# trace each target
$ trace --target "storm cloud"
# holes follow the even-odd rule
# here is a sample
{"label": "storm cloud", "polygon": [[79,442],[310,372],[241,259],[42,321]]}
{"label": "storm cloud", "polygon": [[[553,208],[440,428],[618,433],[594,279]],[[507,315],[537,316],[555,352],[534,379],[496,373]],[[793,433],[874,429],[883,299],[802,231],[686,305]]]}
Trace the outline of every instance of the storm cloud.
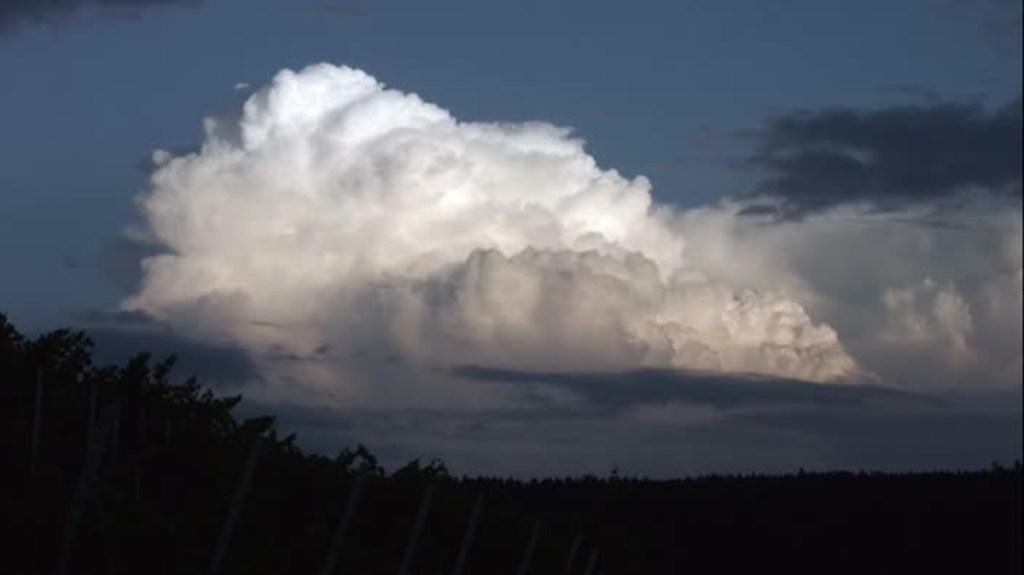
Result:
{"label": "storm cloud", "polygon": [[[849,185],[816,204],[796,193],[780,197],[795,217],[779,218],[775,204],[739,197],[684,210],[655,201],[649,181],[601,167],[569,130],[541,122],[514,124],[461,122],[446,110],[352,68],[321,64],[298,71],[285,70],[247,97],[240,114],[204,120],[204,141],[198,149],[154,152],[150,183],[137,200],[145,224],[129,240],[111,248],[111,274],[121,271],[132,294],[121,302],[122,318],[143,318],[212,349],[227,349],[243,360],[244,392],[254,405],[270,405],[315,448],[364,441],[395,461],[431,453],[468,468],[508,473],[600,468],[632,457],[644,469],[789,469],[823,464],[900,467],[899,453],[919,448],[918,466],[944,466],[943,441],[958,442],[957,458],[988,441],[995,447],[976,457],[1004,457],[1020,446],[1000,435],[1015,428],[1017,412],[976,410],[945,398],[952,392],[1019,394],[1022,372],[1020,167],[999,159],[966,157],[936,171],[928,165],[945,157],[934,144],[943,122],[984,142],[1001,133],[1014,111],[942,106],[884,114],[825,111],[778,124],[758,156],[761,165],[828,186],[833,175],[779,160],[819,152],[855,158],[867,173],[844,180],[885,182],[875,188]],[[744,452],[741,467],[719,454],[720,447]],[[887,447],[885,430],[875,426],[903,429],[904,437]],[[492,458],[496,444],[515,463],[510,467]],[[936,433],[953,416],[962,429]],[[526,455],[543,451],[551,457],[545,464]],[[696,443],[676,447],[681,432]],[[679,459],[659,468],[665,452]]]}
{"label": "storm cloud", "polygon": [[894,210],[912,204],[980,194],[1019,200],[1021,193],[1022,116],[1020,99],[992,110],[976,104],[942,103],[897,106],[875,109],[836,108],[818,111],[793,113],[774,118],[756,136],[757,150],[747,163],[765,176],[756,194],[782,202],[774,207],[784,216],[797,217],[843,204],[862,203],[881,210]]}
{"label": "storm cloud", "polygon": [[516,369],[553,370],[669,367],[760,374],[820,381],[852,381],[859,369],[830,327],[814,321],[799,304],[781,292],[712,281],[687,259],[687,239],[674,227],[675,211],[652,201],[649,181],[600,168],[568,130],[544,123],[498,124],[459,122],[445,110],[414,95],[387,88],[363,71],[323,64],[297,71],[285,70],[247,100],[240,118],[206,120],[206,140],[198,152],[178,156],[159,150],[149,188],[139,199],[150,236],[165,253],[144,258],[142,286],[123,305],[202,339],[244,347],[257,356],[317,357],[278,375],[342,393],[352,401],[385,386],[356,374],[372,357],[421,368],[478,363]]}

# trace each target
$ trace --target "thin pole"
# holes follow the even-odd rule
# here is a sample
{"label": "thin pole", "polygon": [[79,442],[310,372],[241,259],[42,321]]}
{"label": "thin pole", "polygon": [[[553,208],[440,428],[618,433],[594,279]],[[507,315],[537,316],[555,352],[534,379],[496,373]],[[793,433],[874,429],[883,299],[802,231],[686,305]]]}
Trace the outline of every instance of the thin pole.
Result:
{"label": "thin pole", "polygon": [[119,451],[120,437],[120,425],[121,419],[119,411],[115,416],[113,423],[113,431],[111,453],[112,458],[117,459]]}
{"label": "thin pole", "polygon": [[112,531],[112,520],[97,499],[94,503],[96,515],[104,541],[106,551],[107,573],[117,573],[116,562],[117,554],[116,539]]}
{"label": "thin pole", "polygon": [[340,517],[339,521],[330,543],[324,562],[320,571],[320,575],[333,575],[336,571],[336,567],[346,534],[357,507],[359,500],[367,479],[367,474],[360,473],[357,477],[349,493],[344,511]]}
{"label": "thin pole", "polygon": [[40,444],[41,416],[41,412],[43,393],[43,377],[42,368],[36,370],[36,389],[34,407],[34,413],[31,437],[30,468],[30,475],[35,476],[38,468]]}
{"label": "thin pole", "polygon": [[89,390],[89,394],[87,420],[87,438],[86,447],[90,446],[94,440],[96,420],[97,396],[97,392],[98,382],[94,380],[90,383]]}
{"label": "thin pole", "polygon": [[88,446],[84,465],[78,481],[63,534],[60,551],[58,558],[57,574],[62,575],[66,573],[71,551],[86,504],[93,495],[98,469],[102,460],[111,428],[119,410],[119,405],[115,404],[105,408],[98,425],[98,429],[93,442]]}
{"label": "thin pole", "polygon": [[569,575],[571,572],[577,554],[582,543],[582,537],[578,535],[574,537],[574,538],[569,552],[566,559],[564,571],[565,575]]}
{"label": "thin pole", "polygon": [[432,498],[434,486],[430,483],[425,490],[414,523],[401,565],[398,571],[399,575],[409,575],[411,565],[420,534],[425,524]]}
{"label": "thin pole", "polygon": [[473,537],[483,509],[484,500],[482,495],[478,495],[475,501],[466,530],[464,534],[456,564],[451,575],[462,575],[468,557]]}
{"label": "thin pole", "polygon": [[233,495],[223,527],[209,565],[208,573],[212,575],[219,573],[236,524],[250,487],[252,477],[260,455],[260,439],[256,438],[253,442],[244,464],[243,470]]}
{"label": "thin pole", "polygon": [[527,575],[538,540],[540,532],[540,521],[536,520],[533,525],[530,537],[523,557],[517,571],[517,575]]}
{"label": "thin pole", "polygon": [[593,572],[596,566],[598,555],[598,548],[595,546],[591,551],[585,571],[585,575],[592,575]]}
{"label": "thin pole", "polygon": [[[147,444],[147,429],[146,410],[144,405],[139,406],[138,437],[136,443],[137,452],[141,453]],[[136,505],[141,503],[141,468],[142,464],[141,457],[137,457],[136,460],[134,474],[134,493]]]}

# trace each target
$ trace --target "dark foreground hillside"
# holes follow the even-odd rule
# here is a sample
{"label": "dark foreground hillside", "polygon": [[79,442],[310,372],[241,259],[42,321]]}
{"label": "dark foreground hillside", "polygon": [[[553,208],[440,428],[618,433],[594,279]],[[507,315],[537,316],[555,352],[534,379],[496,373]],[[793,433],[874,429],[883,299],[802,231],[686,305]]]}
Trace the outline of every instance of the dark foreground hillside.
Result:
{"label": "dark foreground hillside", "polygon": [[154,364],[142,356],[123,366],[92,367],[88,339],[82,334],[61,331],[28,341],[0,316],[0,574],[43,573],[399,573],[404,563],[412,574],[454,573],[461,560],[464,574],[570,573],[619,574],[768,572],[799,573],[1020,573],[1021,564],[1021,468],[898,475],[834,473],[763,477],[716,477],[671,481],[651,481],[614,477],[521,482],[450,477],[441,463],[413,464],[387,474],[365,448],[344,451],[334,458],[303,454],[289,438],[279,438],[269,417],[238,422],[230,412],[240,398],[217,398],[193,381],[173,384],[170,361]]}

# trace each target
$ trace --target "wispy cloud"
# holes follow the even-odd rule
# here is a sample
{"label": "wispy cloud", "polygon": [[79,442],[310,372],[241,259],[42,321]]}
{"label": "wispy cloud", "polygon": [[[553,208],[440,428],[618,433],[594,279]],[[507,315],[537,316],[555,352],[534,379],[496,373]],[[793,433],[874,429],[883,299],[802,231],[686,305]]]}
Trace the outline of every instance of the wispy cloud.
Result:
{"label": "wispy cloud", "polygon": [[12,32],[23,26],[40,25],[57,25],[74,21],[84,10],[94,10],[103,15],[119,18],[136,18],[148,9],[165,6],[196,7],[204,4],[206,0],[6,0],[0,3],[0,34]]}
{"label": "wispy cloud", "polygon": [[722,410],[751,406],[792,405],[835,406],[861,406],[873,402],[901,404],[910,403],[928,403],[934,400],[921,395],[870,385],[856,385],[840,386],[751,375],[688,372],[672,370],[636,370],[617,373],[555,372],[531,372],[490,368],[478,366],[462,366],[451,371],[454,375],[485,382],[549,385],[571,391],[599,406],[621,408],[632,404],[677,402],[711,406]]}

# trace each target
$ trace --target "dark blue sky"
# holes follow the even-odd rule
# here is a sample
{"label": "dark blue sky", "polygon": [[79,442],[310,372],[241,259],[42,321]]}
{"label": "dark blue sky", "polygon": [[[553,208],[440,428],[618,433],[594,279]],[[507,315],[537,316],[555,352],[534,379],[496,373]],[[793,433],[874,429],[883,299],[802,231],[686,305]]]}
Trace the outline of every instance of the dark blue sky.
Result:
{"label": "dark blue sky", "polygon": [[999,105],[1020,94],[1019,20],[1013,24],[1013,2],[756,2],[399,2],[380,2],[369,5],[248,0],[218,0],[194,7],[157,6],[130,17],[112,17],[87,8],[60,22],[12,26],[0,40],[0,103],[4,128],[0,133],[0,215],[0,256],[11,272],[0,291],[6,309],[28,329],[52,327],[80,308],[109,305],[121,294],[96,265],[105,244],[136,218],[132,198],[145,184],[144,160],[154,148],[180,149],[199,144],[202,117],[231,110],[245,96],[232,89],[237,82],[263,85],[276,70],[324,61],[365,68],[387,84],[440,103],[462,120],[512,121],[541,120],[573,127],[602,166],[649,177],[659,200],[690,206],[751,188],[752,177],[733,165],[749,153],[750,141],[739,134],[759,127],[774,114],[833,106],[871,107],[936,98]]}

